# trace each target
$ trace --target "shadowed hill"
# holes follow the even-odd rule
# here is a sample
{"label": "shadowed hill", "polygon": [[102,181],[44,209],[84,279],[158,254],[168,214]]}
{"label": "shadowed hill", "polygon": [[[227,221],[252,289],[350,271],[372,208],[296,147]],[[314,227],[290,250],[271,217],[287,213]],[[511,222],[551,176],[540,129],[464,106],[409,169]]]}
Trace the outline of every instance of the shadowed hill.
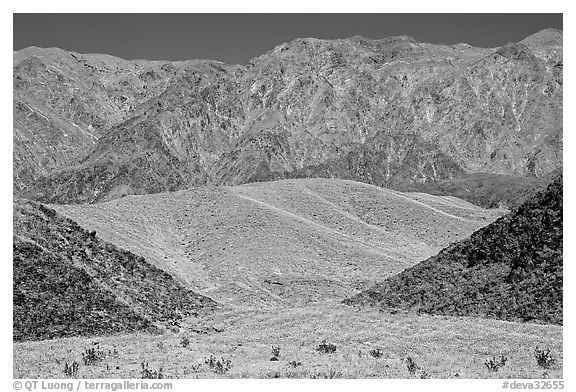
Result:
{"label": "shadowed hill", "polygon": [[215,302],[205,297],[195,294],[178,283],[169,275],[148,263],[141,257],[99,239],[95,232],[88,232],[69,219],[64,218],[51,209],[33,202],[16,200],[14,204],[13,276],[14,310],[14,340],[45,339],[69,336],[87,336],[140,330],[159,331],[160,324],[169,324],[177,322],[183,317],[215,308]]}
{"label": "shadowed hill", "polygon": [[558,176],[545,191],[539,193],[511,213],[472,234],[470,238],[450,246],[438,254],[354,297],[344,302],[348,304],[370,304],[384,307],[403,308],[434,314],[490,317],[508,320],[538,321],[550,323],[562,324],[563,257],[562,176]]}
{"label": "shadowed hill", "polygon": [[505,208],[512,209],[516,208],[527,200],[539,191],[545,189],[552,177],[548,176],[541,178],[508,176],[483,173],[479,173],[462,178],[449,179],[426,183],[409,183],[407,182],[395,184],[394,189],[406,192],[421,192],[436,195],[450,195],[467,201],[484,208],[496,208],[500,207]]}
{"label": "shadowed hill", "polygon": [[103,238],[138,254],[187,283],[198,292],[208,295],[220,302],[256,306],[272,306],[342,299],[376,282],[375,277],[394,274],[437,252],[447,244],[461,239],[500,216],[502,212],[485,210],[459,199],[418,194],[406,194],[352,181],[320,179],[305,179],[247,184],[235,187],[203,188],[144,196],[132,196],[93,205],[58,205],[53,207],[88,229],[97,231]]}

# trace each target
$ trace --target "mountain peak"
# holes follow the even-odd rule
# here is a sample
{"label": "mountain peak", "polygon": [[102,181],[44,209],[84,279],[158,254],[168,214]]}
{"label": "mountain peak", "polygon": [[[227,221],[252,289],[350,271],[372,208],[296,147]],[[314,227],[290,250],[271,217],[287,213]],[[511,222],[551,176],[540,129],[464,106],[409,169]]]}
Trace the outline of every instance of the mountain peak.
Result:
{"label": "mountain peak", "polygon": [[539,46],[562,45],[563,35],[563,31],[559,29],[553,28],[548,28],[542,30],[527,37],[519,42],[530,47]]}

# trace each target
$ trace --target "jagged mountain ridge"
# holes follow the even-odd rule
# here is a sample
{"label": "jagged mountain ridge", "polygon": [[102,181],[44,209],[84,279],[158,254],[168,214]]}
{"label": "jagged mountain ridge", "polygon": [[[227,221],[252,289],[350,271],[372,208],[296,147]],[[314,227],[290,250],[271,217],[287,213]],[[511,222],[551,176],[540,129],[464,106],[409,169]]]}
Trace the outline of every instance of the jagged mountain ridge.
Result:
{"label": "jagged mountain ridge", "polygon": [[514,321],[518,320],[562,324],[563,311],[563,180],[560,174],[545,190],[540,192],[510,213],[474,233],[468,238],[447,247],[438,254],[404,271],[345,301],[349,305],[373,305],[385,308],[403,308],[433,314],[487,317]]}
{"label": "jagged mountain ridge", "polygon": [[[28,188],[24,195],[51,202],[90,202],[106,200],[123,195],[175,190],[198,184],[237,184],[255,181],[300,177],[323,177],[346,178],[387,186],[408,182],[418,183],[462,177],[479,172],[520,176],[541,176],[562,166],[562,32],[555,30],[544,30],[522,41],[494,49],[476,48],[463,44],[451,46],[420,43],[409,37],[392,37],[380,40],[370,40],[359,37],[338,40],[300,39],[281,45],[241,67],[214,62],[186,62],[173,66],[178,72],[166,73],[172,63],[136,62],[144,70],[139,76],[161,69],[153,94],[134,94],[129,109],[119,110],[119,122],[113,123],[77,164],[38,178],[36,185]],[[135,89],[129,82],[121,91]]]}
{"label": "jagged mountain ridge", "polygon": [[14,105],[14,188],[19,191],[39,177],[57,169],[77,164],[110,128],[131,117],[138,107],[164,91],[172,79],[178,76],[185,67],[205,62],[194,60],[182,62],[150,61],[129,61],[106,55],[81,54],[56,48],[42,48],[30,47],[14,53],[13,81]]}

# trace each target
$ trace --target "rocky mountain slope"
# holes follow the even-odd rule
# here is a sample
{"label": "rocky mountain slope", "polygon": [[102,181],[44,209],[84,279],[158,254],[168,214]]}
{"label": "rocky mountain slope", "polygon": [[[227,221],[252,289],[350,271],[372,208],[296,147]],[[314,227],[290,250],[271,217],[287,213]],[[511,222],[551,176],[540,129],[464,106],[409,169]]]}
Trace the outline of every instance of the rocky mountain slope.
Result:
{"label": "rocky mountain slope", "polygon": [[57,211],[76,221],[86,229],[95,230],[106,240],[145,257],[149,261],[184,282],[198,292],[209,296],[222,303],[262,308],[341,300],[377,282],[376,277],[392,275],[436,253],[450,243],[462,239],[501,216],[503,211],[483,209],[455,198],[398,192],[352,181],[317,179],[303,179],[249,184],[240,186],[211,188],[200,187],[178,192],[139,196],[128,196],[117,200],[89,205],[54,205]]}
{"label": "rocky mountain slope", "polygon": [[562,172],[560,168],[549,175],[541,177],[522,177],[482,173],[472,174],[462,178],[447,179],[424,183],[400,183],[396,185],[395,189],[406,192],[421,192],[436,195],[448,195],[456,197],[485,208],[500,208],[515,209],[539,191],[545,189],[553,176]]}
{"label": "rocky mountain slope", "polygon": [[470,238],[449,246],[438,254],[350,299],[346,300],[347,304],[370,304],[383,307],[410,309],[433,314],[477,316],[511,320],[535,321],[562,324],[563,312],[563,183],[561,175],[548,186],[547,190],[539,193],[514,211],[472,234]]}
{"label": "rocky mountain slope", "polygon": [[73,221],[65,218],[53,210],[35,202],[15,200],[13,222],[14,226],[13,241],[13,286],[14,340],[32,340],[71,336],[87,336],[140,330],[159,331],[159,327],[177,322],[185,316],[202,313],[215,307],[215,302],[191,291],[176,281],[169,275],[150,264],[141,257],[101,240],[95,231],[85,231]]}
{"label": "rocky mountain slope", "polygon": [[450,46],[421,43],[405,36],[373,40],[356,37],[338,40],[300,39],[281,45],[243,66],[204,61],[170,62],[128,61],[100,55],[81,55],[58,50],[29,49],[15,53],[14,80],[15,98],[14,163],[15,189],[28,197],[50,202],[67,203],[104,201],[128,194],[141,194],[177,190],[200,184],[237,184],[276,179],[306,177],[344,178],[390,187],[466,177],[471,173],[540,177],[562,166],[562,31],[550,29],[497,49],[477,48],[464,44]]}

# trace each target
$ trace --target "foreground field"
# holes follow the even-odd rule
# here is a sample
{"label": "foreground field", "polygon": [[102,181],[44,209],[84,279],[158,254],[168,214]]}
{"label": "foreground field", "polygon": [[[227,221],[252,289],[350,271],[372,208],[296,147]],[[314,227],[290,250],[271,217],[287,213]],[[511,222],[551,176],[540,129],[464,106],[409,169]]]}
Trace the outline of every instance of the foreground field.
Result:
{"label": "foreground field", "polygon": [[[142,362],[151,372],[161,369],[164,378],[206,378],[221,377],[244,378],[408,378],[413,377],[450,378],[562,378],[562,327],[472,318],[417,315],[413,313],[383,313],[371,308],[361,310],[336,303],[307,307],[266,311],[225,309],[204,320],[190,319],[183,323],[179,332],[168,332],[163,335],[133,334],[93,338],[71,338],[14,344],[14,378],[64,378],[65,361],[80,363],[76,378],[142,378]],[[557,362],[549,371],[539,367],[534,357],[535,347],[550,349]],[[103,351],[103,359],[88,366],[82,362],[82,353],[89,348],[96,348]],[[503,355],[509,360],[496,372],[488,371],[485,361]],[[334,353],[322,353],[316,350],[323,340],[337,347]],[[280,348],[279,361],[271,361],[273,345]],[[412,374],[408,370],[406,357],[411,357],[417,366]],[[204,363],[212,354],[221,365]],[[380,358],[373,357],[369,351],[380,349]]]}

